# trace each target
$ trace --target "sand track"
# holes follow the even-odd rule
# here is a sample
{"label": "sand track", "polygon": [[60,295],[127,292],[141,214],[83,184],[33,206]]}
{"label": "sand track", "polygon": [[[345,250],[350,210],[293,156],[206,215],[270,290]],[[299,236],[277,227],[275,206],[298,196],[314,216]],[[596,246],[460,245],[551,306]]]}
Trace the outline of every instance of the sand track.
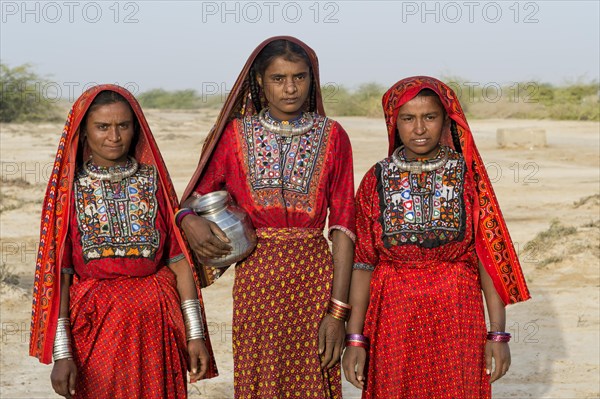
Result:
{"label": "sand track", "polygon": [[[513,334],[511,371],[494,386],[494,398],[598,398],[600,394],[599,364],[600,220],[600,125],[593,122],[567,122],[520,120],[482,120],[471,122],[475,138],[491,177],[511,234],[515,242],[534,300],[508,308],[508,328]],[[0,125],[2,169],[0,192],[1,263],[19,283],[0,286],[1,357],[0,398],[55,398],[49,379],[51,368],[27,356],[32,284],[42,198],[62,128],[61,124]],[[202,142],[218,111],[187,112],[147,110],[147,115],[171,174],[178,193],[182,193],[197,163]],[[190,388],[190,396],[217,399],[232,397],[231,294],[233,274],[230,270],[213,286],[204,291],[210,329],[221,376]],[[350,136],[354,150],[356,186],[370,165],[387,155],[387,139],[383,120],[353,117],[338,118]],[[546,128],[548,147],[541,149],[500,149],[496,147],[495,134],[498,127],[520,127]],[[360,398],[359,391],[345,384],[345,398]]]}

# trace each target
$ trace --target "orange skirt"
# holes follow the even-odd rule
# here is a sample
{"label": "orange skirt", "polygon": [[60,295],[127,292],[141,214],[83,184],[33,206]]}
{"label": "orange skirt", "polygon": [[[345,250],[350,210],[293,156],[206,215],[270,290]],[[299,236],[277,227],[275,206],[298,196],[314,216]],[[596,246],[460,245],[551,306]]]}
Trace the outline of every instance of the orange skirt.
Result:
{"label": "orange skirt", "polygon": [[341,398],[340,364],[326,371],[321,369],[318,351],[318,330],[329,301],[333,279],[333,259],[322,230],[317,228],[265,228],[257,230],[258,244],[253,253],[236,267],[234,290],[233,342],[235,399],[309,398],[322,399]]}

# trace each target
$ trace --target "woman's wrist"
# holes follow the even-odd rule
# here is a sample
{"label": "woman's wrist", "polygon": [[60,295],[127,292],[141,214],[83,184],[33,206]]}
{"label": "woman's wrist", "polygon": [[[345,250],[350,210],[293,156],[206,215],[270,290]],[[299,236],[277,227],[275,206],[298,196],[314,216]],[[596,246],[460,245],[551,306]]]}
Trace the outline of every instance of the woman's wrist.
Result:
{"label": "woman's wrist", "polygon": [[487,339],[488,341],[497,342],[502,342],[507,343],[509,342],[511,338],[511,334],[507,332],[499,331],[489,331],[487,334]]}
{"label": "woman's wrist", "polygon": [[199,299],[191,299],[182,301],[181,306],[186,332],[187,342],[196,339],[204,339],[205,335],[204,326],[201,311]]}
{"label": "woman's wrist", "polygon": [[506,323],[501,321],[495,322],[497,321],[491,321],[489,324],[489,330],[487,331],[494,332],[502,332],[506,330]]}
{"label": "woman's wrist", "polygon": [[175,224],[178,228],[182,228],[183,219],[187,218],[185,217],[196,213],[190,208],[182,208],[176,212],[174,216],[174,220]]}
{"label": "woman's wrist", "polygon": [[58,319],[53,348],[53,355],[54,361],[63,360],[73,360],[73,354],[71,342],[71,334],[70,317],[62,317]]}
{"label": "woman's wrist", "polygon": [[327,314],[336,319],[345,322],[349,318],[352,307],[348,304],[331,297],[328,305]]}
{"label": "woman's wrist", "polygon": [[345,346],[348,347],[360,347],[368,351],[370,346],[369,339],[365,336],[362,334],[346,334],[345,341]]}
{"label": "woman's wrist", "polygon": [[358,312],[353,312],[348,320],[346,328],[347,333],[350,334],[361,334],[363,333],[364,323],[364,317],[361,318],[360,313]]}

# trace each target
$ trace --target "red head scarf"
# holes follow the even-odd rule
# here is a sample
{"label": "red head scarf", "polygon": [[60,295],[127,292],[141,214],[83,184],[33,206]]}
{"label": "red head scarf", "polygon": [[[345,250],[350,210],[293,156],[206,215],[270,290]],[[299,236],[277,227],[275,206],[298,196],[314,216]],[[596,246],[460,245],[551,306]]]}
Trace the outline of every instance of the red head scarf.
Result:
{"label": "red head scarf", "polygon": [[[311,85],[316,94],[316,112],[320,115],[325,116],[320,86],[318,60],[315,52],[307,45],[298,39],[290,36],[276,36],[265,40],[254,50],[248,59],[228,96],[215,124],[209,133],[204,143],[198,166],[183,195],[182,202],[186,200],[192,193],[202,177],[203,172],[221,136],[227,125],[231,120],[256,113],[250,94],[250,87],[251,69],[256,58],[267,45],[277,40],[286,40],[301,46],[309,57],[312,76],[313,81]],[[200,275],[202,286],[209,286],[226,268],[217,269],[205,267],[205,273]]]}
{"label": "red head scarf", "polygon": [[401,80],[391,87],[384,95],[382,100],[389,139],[389,156],[401,143],[396,126],[399,108],[412,99],[423,89],[431,89],[438,95],[451,122],[442,134],[441,143],[463,154],[468,169],[467,178],[473,179],[476,184],[478,200],[474,204],[475,237],[477,255],[493,281],[496,289],[505,304],[511,304],[529,299],[530,295],[522,272],[521,267],[491,184],[482,160],[474,143],[472,134],[458,100],[452,89],[437,79],[425,76],[417,76]]}
{"label": "red head scarf", "polygon": [[[36,357],[43,363],[49,364],[52,359],[52,352],[60,304],[60,279],[63,250],[68,231],[71,212],[71,198],[73,194],[73,184],[77,166],[77,159],[88,154],[89,150],[86,145],[82,148],[79,138],[80,126],[82,120],[96,96],[103,91],[113,91],[124,97],[130,105],[139,124],[137,142],[133,156],[141,163],[152,165],[156,167],[168,208],[168,214],[173,215],[178,206],[176,195],[166,167],[141,108],[139,104],[132,94],[125,89],[115,85],[99,85],[89,89],[78,98],[70,111],[61,136],[53,168],[47,188],[43,204],[39,247],[37,256],[33,296],[30,348],[30,355]],[[188,261],[192,265],[190,253],[178,229],[174,229],[178,241]],[[205,379],[218,375],[215,363],[211,360]],[[199,298],[202,303],[198,279],[192,266]],[[212,350],[207,336],[206,344],[212,359]]]}

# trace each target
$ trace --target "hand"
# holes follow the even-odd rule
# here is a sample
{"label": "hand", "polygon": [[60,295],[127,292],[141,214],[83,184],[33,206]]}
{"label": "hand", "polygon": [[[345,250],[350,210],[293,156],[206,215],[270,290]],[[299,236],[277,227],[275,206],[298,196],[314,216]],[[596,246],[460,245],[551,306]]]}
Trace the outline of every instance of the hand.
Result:
{"label": "hand", "polygon": [[[511,360],[509,345],[505,342],[486,341],[485,352],[486,368],[487,374],[491,374],[490,383],[492,383],[506,374],[510,366]],[[494,361],[494,368],[492,373],[492,357]]]}
{"label": "hand", "polygon": [[210,360],[207,348],[206,348],[204,340],[200,339],[195,339],[188,341],[188,352],[190,364],[190,372],[189,374],[191,383],[194,383],[201,379],[205,374],[207,372],[209,360]]}
{"label": "hand", "polygon": [[230,241],[222,230],[215,223],[196,215],[187,215],[182,220],[181,225],[192,249],[196,254],[202,258],[209,258],[214,259],[228,255],[233,248],[228,244]]}
{"label": "hand", "polygon": [[321,368],[325,368],[328,369],[334,366],[339,360],[342,353],[343,347],[345,340],[345,322],[337,319],[328,314],[322,319],[319,330],[319,340],[318,349],[319,353],[322,357]]}
{"label": "hand", "polygon": [[75,389],[77,373],[77,367],[72,359],[62,359],[54,362],[53,368],[51,374],[51,381],[53,389],[57,394],[70,399],[75,393]]}
{"label": "hand", "polygon": [[346,380],[351,383],[356,387],[360,389],[364,389],[365,374],[364,376],[366,359],[367,354],[365,349],[361,347],[348,346],[344,353],[342,363]]}

